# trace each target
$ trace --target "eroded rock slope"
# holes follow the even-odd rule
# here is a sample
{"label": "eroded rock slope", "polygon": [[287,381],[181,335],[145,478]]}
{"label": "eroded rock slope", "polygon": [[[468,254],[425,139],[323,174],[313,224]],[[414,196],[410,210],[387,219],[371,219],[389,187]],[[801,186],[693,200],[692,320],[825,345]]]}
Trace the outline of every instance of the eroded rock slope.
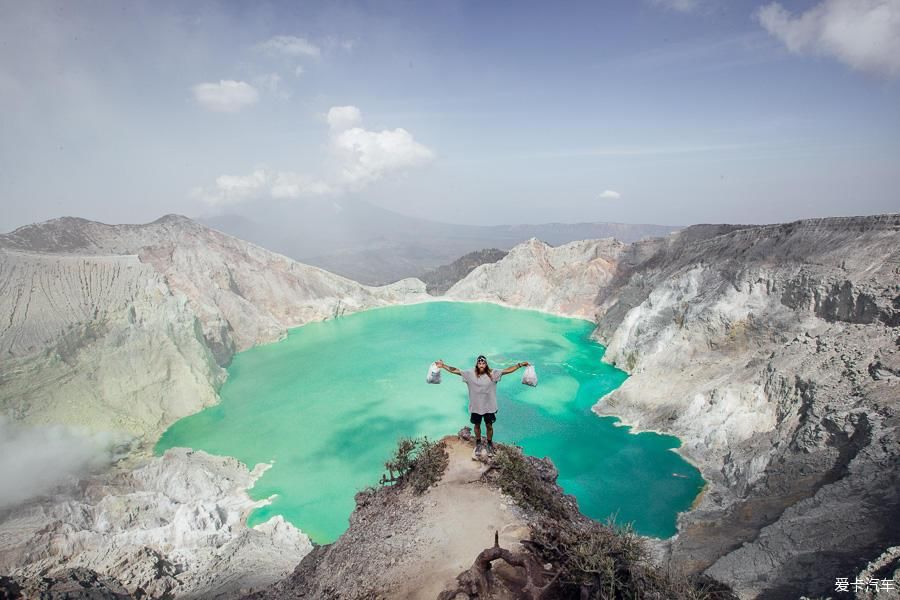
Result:
{"label": "eroded rock slope", "polygon": [[232,597],[285,576],[312,547],[309,538],[278,516],[252,529],[245,525],[247,513],[264,502],[252,501],[245,492],[264,471],[262,464],[251,472],[236,460],[183,449],[171,449],[162,457],[149,459],[135,469],[120,468],[85,480],[75,494],[50,498],[6,511],[0,529],[0,573],[14,573],[19,579],[58,578],[58,573],[74,568],[89,569],[119,583],[134,597],[169,598],[191,598]]}
{"label": "eroded rock slope", "polygon": [[835,577],[854,573],[900,539],[900,440],[897,413],[900,403],[900,215],[874,217],[822,219],[773,226],[744,228],[718,235],[712,230],[696,232],[701,239],[670,240],[634,244],[612,284],[599,294],[597,337],[609,345],[605,359],[629,370],[633,376],[595,408],[600,414],[616,414],[637,427],[673,432],[684,441],[683,454],[699,465],[710,485],[696,508],[680,518],[680,533],[668,546],[668,553],[682,563],[729,583],[745,596],[787,597],[832,593]]}
{"label": "eroded rock slope", "polygon": [[160,459],[146,456],[161,433],[174,421],[214,403],[232,353],[282,337],[288,328],[354,311],[427,298],[423,283],[413,279],[374,289],[294,261],[175,215],[144,225],[107,225],[68,217],[26,227],[0,237],[0,416],[23,428],[40,424],[49,440],[55,427],[66,427],[66,440],[84,429],[129,437],[137,453],[110,471],[94,474],[75,485],[60,471],[54,492],[10,507],[0,503],[0,572],[31,581],[65,567],[80,567],[103,578],[117,579],[132,594],[154,597],[228,597],[239,593],[242,585],[261,586],[280,577],[311,549],[307,536],[278,518],[250,530],[244,523],[254,505],[244,491],[259,474],[231,460],[170,452]]}
{"label": "eroded rock slope", "polygon": [[625,245],[613,239],[579,241],[553,247],[535,238],[515,247],[503,258],[497,262],[478,266],[466,277],[451,287],[445,294],[448,299],[458,300],[495,302],[508,305],[545,311],[560,315],[592,319],[595,311],[594,302],[598,289],[608,284],[615,272],[618,257],[623,252]]}
{"label": "eroded rock slope", "polygon": [[[835,577],[851,576],[900,540],[900,419],[900,214],[869,217],[820,219],[770,226],[699,225],[669,236],[615,247],[603,276],[584,281],[584,275],[598,268],[591,257],[569,252],[562,268],[543,258],[547,250],[535,241],[516,248],[502,262],[479,268],[447,295],[482,299],[591,317],[597,322],[595,337],[609,347],[604,359],[628,371],[632,377],[594,408],[600,414],[619,415],[627,424],[677,435],[684,442],[680,452],[700,468],[709,485],[695,508],[680,517],[678,536],[660,545],[659,552],[693,571],[703,571],[733,586],[744,597],[792,597],[833,593]],[[571,290],[581,281],[595,292],[589,302]]]}
{"label": "eroded rock slope", "polygon": [[123,430],[152,441],[171,423],[214,402],[224,374],[220,367],[228,364],[234,352],[281,338],[288,328],[358,310],[426,298],[422,282],[408,279],[379,289],[367,287],[217,232],[183,217],[168,216],[146,225],[108,225],[68,217],[22,228],[0,237],[0,397],[0,409],[14,419],[36,423],[65,422],[102,430]]}

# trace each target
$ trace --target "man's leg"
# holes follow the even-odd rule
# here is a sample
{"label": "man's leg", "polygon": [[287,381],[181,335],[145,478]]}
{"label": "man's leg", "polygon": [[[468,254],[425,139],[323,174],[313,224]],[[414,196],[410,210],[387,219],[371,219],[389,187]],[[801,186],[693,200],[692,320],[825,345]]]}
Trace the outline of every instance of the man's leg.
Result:
{"label": "man's leg", "polygon": [[[474,424],[474,431],[476,443],[477,444],[481,442],[481,431],[480,424]],[[487,425],[488,429],[488,436],[489,440],[492,430],[491,425]]]}
{"label": "man's leg", "polygon": [[489,455],[494,455],[495,449],[492,441],[493,437],[493,425],[496,418],[496,413],[490,413],[483,416],[486,425],[487,439],[487,451]]}
{"label": "man's leg", "polygon": [[483,450],[481,435],[481,429],[480,427],[482,419],[482,415],[474,413],[471,413],[470,420],[474,427],[475,439],[476,444],[473,453],[473,459],[478,459]]}

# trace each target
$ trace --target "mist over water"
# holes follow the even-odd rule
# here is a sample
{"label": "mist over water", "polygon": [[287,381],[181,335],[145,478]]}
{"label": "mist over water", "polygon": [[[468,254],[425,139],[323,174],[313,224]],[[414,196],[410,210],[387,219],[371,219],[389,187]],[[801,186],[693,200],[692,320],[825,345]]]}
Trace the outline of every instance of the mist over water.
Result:
{"label": "mist over water", "polygon": [[399,437],[424,435],[436,440],[468,424],[466,385],[457,376],[444,372],[442,385],[425,384],[428,365],[438,357],[461,369],[471,368],[478,354],[485,354],[495,369],[526,360],[535,364],[540,380],[537,389],[520,384],[523,370],[504,377],[498,385],[497,442],[520,444],[531,456],[549,456],[560,470],[559,484],[577,498],[582,512],[601,521],[614,514],[620,523],[633,522],[637,532],[662,538],[674,534],[676,513],[688,508],[703,484],[699,472],[674,452],[678,439],[651,433],[632,434],[613,418],[596,416],[590,409],[597,399],[620,385],[627,374],[601,362],[604,348],[589,339],[592,323],[484,304],[438,302],[373,310],[292,330],[286,340],[239,353],[229,368],[229,378],[221,391],[222,403],[175,423],[159,440],[157,452],[179,445],[235,457],[251,466],[264,461],[274,463],[249,493],[260,500],[277,494],[273,502],[250,515],[251,526],[279,513],[320,543],[332,542],[346,529],[357,490],[376,483]]}

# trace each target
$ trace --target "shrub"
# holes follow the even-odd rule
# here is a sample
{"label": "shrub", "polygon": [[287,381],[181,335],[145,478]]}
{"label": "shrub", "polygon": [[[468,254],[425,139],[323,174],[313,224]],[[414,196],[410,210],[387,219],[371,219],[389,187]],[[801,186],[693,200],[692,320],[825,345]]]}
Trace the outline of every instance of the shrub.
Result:
{"label": "shrub", "polygon": [[397,485],[410,484],[417,494],[421,494],[440,479],[448,464],[449,460],[444,441],[432,442],[426,437],[421,438],[400,438],[398,446],[392,458],[385,463],[385,469],[389,472],[383,475],[380,481],[381,485]]}
{"label": "shrub", "polygon": [[528,462],[522,451],[513,446],[499,445],[494,460],[494,466],[497,470],[497,483],[501,489],[521,506],[529,508],[539,512],[557,516],[566,515],[567,508],[551,484],[541,479],[535,469]]}

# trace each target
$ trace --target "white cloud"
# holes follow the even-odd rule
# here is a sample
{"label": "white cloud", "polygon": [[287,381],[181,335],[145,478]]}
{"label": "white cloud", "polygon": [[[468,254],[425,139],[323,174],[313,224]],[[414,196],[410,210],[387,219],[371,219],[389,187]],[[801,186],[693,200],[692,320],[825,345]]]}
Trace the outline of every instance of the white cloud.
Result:
{"label": "white cloud", "polygon": [[257,45],[258,48],[269,55],[276,56],[280,55],[292,57],[298,57],[302,56],[311,57],[320,57],[321,51],[319,47],[304,38],[286,35],[277,35]]}
{"label": "white cloud", "polygon": [[402,128],[378,131],[370,131],[358,126],[362,120],[361,110],[354,106],[340,106],[330,108],[326,118],[330,128],[329,152],[325,171],[331,175],[324,177],[289,171],[273,172],[260,167],[247,175],[223,175],[216,178],[214,186],[193,188],[190,195],[214,208],[228,207],[264,198],[287,199],[336,195],[351,189],[359,189],[389,174],[425,164],[434,158],[434,152],[414,139],[410,132]]}
{"label": "white cloud", "polygon": [[13,423],[0,414],[0,480],[6,483],[0,487],[0,510],[52,491],[60,485],[69,484],[97,469],[101,469],[120,457],[131,441],[124,435],[83,432],[63,426],[25,426]]}
{"label": "white cloud", "polygon": [[413,136],[406,130],[401,128],[377,132],[355,127],[339,132],[332,142],[341,165],[340,170],[342,181],[353,187],[358,187],[379,179],[387,173],[425,164],[434,158],[434,153],[428,148],[414,140]]}
{"label": "white cloud", "polygon": [[335,131],[342,131],[348,129],[361,122],[362,117],[361,112],[356,106],[336,106],[331,108],[326,115],[326,119],[331,129]]}
{"label": "white cloud", "polygon": [[302,65],[297,65],[294,70],[294,74],[299,77],[306,71]]}
{"label": "white cloud", "polygon": [[234,113],[257,102],[259,98],[259,94],[255,88],[246,82],[230,80],[222,80],[217,83],[200,83],[192,87],[194,97],[198,104],[204,108],[218,112]]}
{"label": "white cloud", "polygon": [[872,73],[894,76],[900,74],[900,0],[826,0],[796,17],[777,2],[769,4],[759,9],[757,17],[762,26],[771,34],[783,42],[790,51],[799,54],[809,53],[832,56],[855,69]]}
{"label": "white cloud", "polygon": [[611,190],[604,190],[599,196],[600,199],[605,199],[616,200],[621,198],[621,193]]}

